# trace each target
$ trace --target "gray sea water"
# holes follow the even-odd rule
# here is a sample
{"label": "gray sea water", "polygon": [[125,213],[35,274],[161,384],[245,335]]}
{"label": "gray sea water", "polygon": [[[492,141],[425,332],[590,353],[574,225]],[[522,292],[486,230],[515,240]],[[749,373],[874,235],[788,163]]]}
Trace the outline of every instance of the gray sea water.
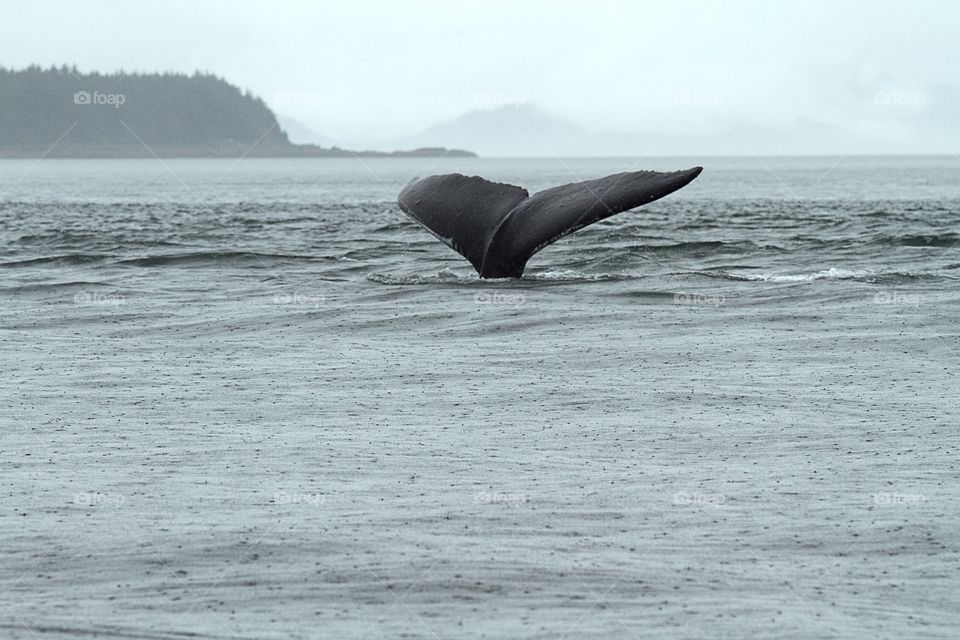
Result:
{"label": "gray sea water", "polygon": [[[960,510],[958,402],[960,398],[960,160],[953,158],[839,158],[582,160],[246,160],[0,161],[0,636],[11,638],[950,638],[960,626]],[[537,189],[626,170],[687,168],[705,166],[696,182],[665,199],[582,230],[534,256],[521,280],[480,281],[465,261],[400,214],[395,195],[414,176],[457,171]]]}

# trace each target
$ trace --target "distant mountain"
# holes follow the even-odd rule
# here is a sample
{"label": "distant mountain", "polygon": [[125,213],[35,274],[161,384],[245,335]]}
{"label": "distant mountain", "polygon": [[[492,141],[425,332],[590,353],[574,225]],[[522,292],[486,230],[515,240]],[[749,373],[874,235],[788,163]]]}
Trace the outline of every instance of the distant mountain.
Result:
{"label": "distant mountain", "polygon": [[23,70],[0,69],[0,157],[235,157],[246,156],[273,157],[308,157],[474,155],[469,152],[433,148],[399,152],[354,151],[293,143],[263,100],[211,74],[82,74],[72,67],[44,69],[33,66]]}
{"label": "distant mountain", "polygon": [[416,135],[391,141],[394,146],[415,146],[446,145],[474,149],[482,156],[529,156],[593,156],[616,155],[647,155],[659,140],[655,137],[632,134],[596,133],[554,115],[532,104],[504,105],[492,110],[471,111],[452,120],[437,124]]}
{"label": "distant mountain", "polygon": [[801,119],[784,126],[741,125],[728,127],[706,134],[595,132],[558,117],[532,104],[505,105],[492,110],[471,111],[454,119],[430,127],[419,134],[391,141],[396,146],[449,145],[472,149],[484,157],[577,157],[602,156],[615,157],[733,155],[763,155],[843,153],[881,153],[884,149],[867,147],[859,137],[828,123]]}

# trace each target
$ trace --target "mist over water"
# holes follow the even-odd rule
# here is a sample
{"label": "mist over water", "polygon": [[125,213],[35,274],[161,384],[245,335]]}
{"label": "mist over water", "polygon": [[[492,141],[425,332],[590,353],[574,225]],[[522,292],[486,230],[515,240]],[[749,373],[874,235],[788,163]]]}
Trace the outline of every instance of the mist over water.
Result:
{"label": "mist over water", "polygon": [[[70,638],[105,633],[127,637],[364,637],[373,626],[378,636],[503,637],[737,636],[944,637],[960,622],[952,604],[958,585],[957,378],[960,362],[960,161],[950,157],[838,158],[706,159],[468,159],[0,161],[0,334],[3,441],[0,504],[8,518],[0,592],[12,593],[5,635],[27,638],[48,627]],[[396,193],[413,177],[455,171],[537,189],[632,169],[678,169],[705,166],[695,183],[660,201],[590,227],[534,255],[520,280],[481,281],[468,263],[401,214]]]}

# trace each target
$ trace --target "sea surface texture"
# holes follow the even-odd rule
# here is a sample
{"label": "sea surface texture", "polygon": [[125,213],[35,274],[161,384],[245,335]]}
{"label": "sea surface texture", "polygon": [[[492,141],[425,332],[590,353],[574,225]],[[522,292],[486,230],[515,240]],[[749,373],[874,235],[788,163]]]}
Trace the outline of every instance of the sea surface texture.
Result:
{"label": "sea surface texture", "polygon": [[[286,639],[291,638],[953,638],[960,627],[960,160],[953,157],[952,158],[247,160],[0,161],[0,638]],[[535,255],[520,280],[480,281],[468,263],[400,213],[395,196],[412,177],[455,171],[537,189],[627,170],[684,168],[705,166],[696,182],[663,200],[584,229]]]}

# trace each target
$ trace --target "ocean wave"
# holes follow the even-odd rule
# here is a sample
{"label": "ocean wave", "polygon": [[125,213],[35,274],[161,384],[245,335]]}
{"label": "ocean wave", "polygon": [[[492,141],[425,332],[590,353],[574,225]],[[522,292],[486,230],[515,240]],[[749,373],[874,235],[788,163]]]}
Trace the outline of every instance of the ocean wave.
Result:
{"label": "ocean wave", "polygon": [[482,282],[475,272],[458,272],[448,268],[444,268],[435,275],[410,274],[404,275],[374,272],[367,275],[367,280],[375,283],[391,285],[417,285],[440,284],[478,284]]}
{"label": "ocean wave", "polygon": [[944,233],[922,234],[911,234],[897,236],[885,235],[874,240],[869,244],[889,245],[898,246],[921,247],[949,248],[960,245],[960,234],[949,232]]}
{"label": "ocean wave", "polygon": [[63,255],[45,256],[16,260],[9,260],[0,262],[0,268],[12,268],[33,266],[57,263],[64,265],[77,265],[101,261],[111,257],[103,254],[61,254]]}
{"label": "ocean wave", "polygon": [[226,265],[255,262],[262,264],[264,260],[275,261],[314,261],[331,259],[324,256],[268,253],[247,251],[231,251],[202,251],[174,254],[166,254],[129,258],[116,261],[116,265],[144,266],[205,265],[203,264]]}
{"label": "ocean wave", "polygon": [[675,253],[701,255],[708,253],[747,253],[766,250],[783,251],[781,247],[774,245],[758,245],[750,240],[732,242],[720,241],[685,241],[659,245],[648,244],[632,245],[625,248],[632,253],[640,252],[645,253]]}
{"label": "ocean wave", "polygon": [[934,281],[950,278],[938,272],[889,271],[879,271],[872,269],[851,269],[832,267],[827,269],[795,273],[748,272],[740,271],[714,270],[695,272],[700,275],[711,277],[737,281],[783,283],[798,283],[822,280],[832,280],[841,281],[846,280],[862,282],[872,284],[891,284],[924,281]]}
{"label": "ocean wave", "polygon": [[628,274],[604,273],[598,273],[590,274],[568,269],[553,269],[541,272],[531,271],[524,274],[523,279],[527,280],[557,283],[570,283],[587,282],[610,281],[618,281],[632,279]]}
{"label": "ocean wave", "polygon": [[105,282],[83,281],[67,281],[61,282],[32,283],[16,286],[4,287],[0,287],[0,292],[15,294],[19,293],[42,292],[55,292],[61,290],[71,290],[79,288],[90,291],[94,291],[103,288],[115,290],[114,285]]}
{"label": "ocean wave", "polygon": [[704,274],[733,280],[771,282],[805,282],[817,280],[843,280],[864,278],[873,274],[870,270],[855,270],[834,267],[813,272],[797,273],[757,273],[735,272],[704,272]]}
{"label": "ocean wave", "polygon": [[368,274],[367,280],[382,284],[401,285],[449,284],[483,286],[507,282],[528,284],[532,283],[555,284],[629,280],[633,277],[626,274],[602,273],[590,274],[568,269],[551,269],[543,271],[528,270],[521,278],[480,279],[475,271],[455,271],[449,268],[445,268],[435,275],[374,273]]}

